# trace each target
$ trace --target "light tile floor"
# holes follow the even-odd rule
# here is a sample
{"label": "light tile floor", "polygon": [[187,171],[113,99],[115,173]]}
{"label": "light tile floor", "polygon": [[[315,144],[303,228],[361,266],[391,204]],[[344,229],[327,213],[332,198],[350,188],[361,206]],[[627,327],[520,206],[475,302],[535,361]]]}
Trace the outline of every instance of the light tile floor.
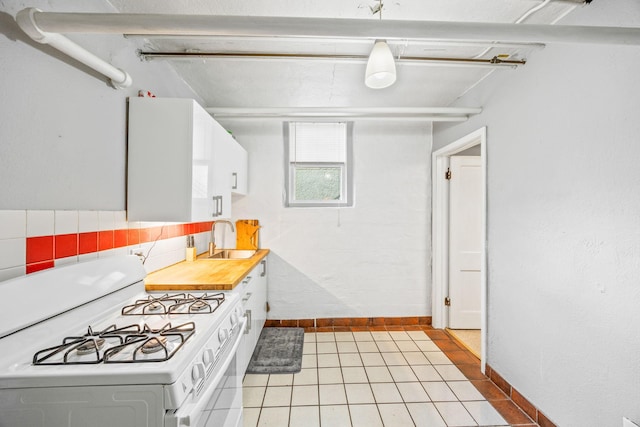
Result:
{"label": "light tile floor", "polygon": [[510,425],[483,396],[467,378],[423,331],[363,331],[359,332],[306,332],[303,352],[302,371],[297,374],[263,375],[247,374],[244,380],[244,427],[250,427],[321,427],[391,427],[506,426]]}

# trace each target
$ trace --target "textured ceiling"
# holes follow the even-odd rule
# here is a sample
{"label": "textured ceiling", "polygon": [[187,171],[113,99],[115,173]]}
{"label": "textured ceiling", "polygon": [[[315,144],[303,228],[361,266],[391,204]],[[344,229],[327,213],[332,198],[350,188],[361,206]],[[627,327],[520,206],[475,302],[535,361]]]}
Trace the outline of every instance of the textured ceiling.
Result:
{"label": "textured ceiling", "polygon": [[[397,82],[389,88],[377,90],[367,88],[363,83],[366,64],[363,60],[232,58],[191,58],[186,59],[148,59],[156,61],[169,61],[186,82],[202,97],[208,107],[438,107],[449,105],[490,72],[517,73],[519,69],[503,69],[494,71],[490,68],[450,66],[397,61]],[[371,10],[379,3],[375,1],[327,0],[244,0],[195,1],[191,0],[110,0],[111,4],[119,11],[125,13],[150,13],[324,18],[381,19]],[[386,0],[383,7],[382,20],[457,21],[515,23],[533,8],[544,3],[544,7],[528,16],[524,23],[551,24],[576,7],[576,3],[569,1],[511,0]],[[372,40],[348,40],[330,39],[316,40],[227,37],[151,37],[137,36],[147,52],[193,52],[278,53],[367,56],[372,46]],[[489,59],[499,54],[508,55],[509,59],[529,59],[537,50],[526,47],[505,47],[488,49],[483,44],[459,46],[410,40],[394,40],[389,43],[395,58],[415,56],[470,58]]]}

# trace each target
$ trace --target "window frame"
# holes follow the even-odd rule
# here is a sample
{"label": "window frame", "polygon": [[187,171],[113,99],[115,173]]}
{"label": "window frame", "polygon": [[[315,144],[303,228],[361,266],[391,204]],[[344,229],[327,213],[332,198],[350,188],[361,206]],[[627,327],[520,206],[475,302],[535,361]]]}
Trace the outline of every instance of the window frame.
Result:
{"label": "window frame", "polygon": [[[283,123],[284,149],[284,207],[352,207],[354,203],[353,164],[353,140],[352,136],[353,122],[329,122],[332,123],[344,123],[346,136],[345,145],[345,162],[290,162],[290,129],[292,123],[327,123],[325,122],[297,121],[288,121]],[[340,200],[296,200],[294,192],[295,188],[295,177],[296,165],[302,165],[308,167],[327,167],[338,166],[342,168],[341,179],[341,190],[342,196]]]}

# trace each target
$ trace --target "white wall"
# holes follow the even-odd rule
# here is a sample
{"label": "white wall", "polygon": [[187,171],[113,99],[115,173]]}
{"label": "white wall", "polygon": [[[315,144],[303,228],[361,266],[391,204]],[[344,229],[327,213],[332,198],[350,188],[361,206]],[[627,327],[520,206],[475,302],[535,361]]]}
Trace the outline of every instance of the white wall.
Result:
{"label": "white wall", "polygon": [[[144,88],[164,97],[197,97],[169,66],[160,62],[141,62],[135,54],[137,46],[132,41],[119,36],[96,36],[74,35],[69,37],[100,57],[129,72],[133,79],[133,87],[118,91],[108,85],[107,79],[48,46],[35,43],[21,31],[14,20],[16,12],[26,7],[37,7],[45,11],[100,12],[115,12],[104,2],[89,2],[77,0],[34,0],[24,1],[0,0],[0,133],[0,281],[26,274],[26,240],[30,237],[66,233],[91,232],[115,229],[136,229],[152,225],[125,221],[126,180],[126,99]],[[126,252],[128,248],[139,249],[150,254],[145,269],[152,271],[184,259],[184,237],[161,240],[156,244],[131,244],[127,246],[56,259],[58,265]],[[200,250],[206,247],[207,233],[198,233],[197,240]],[[76,218],[71,221],[58,221],[60,216]],[[77,218],[96,218],[84,222]]]}
{"label": "white wall", "polygon": [[249,152],[249,196],[234,202],[234,218],[258,218],[261,222],[261,243],[272,250],[270,256],[269,288],[270,318],[285,319],[333,317],[426,316],[431,314],[430,253],[428,231],[430,220],[430,180],[429,153],[431,149],[430,125],[422,124],[358,122],[354,124],[354,154],[355,206],[351,208],[284,208],[282,199],[284,170],[282,122],[268,121],[254,125],[238,122],[225,124]]}
{"label": "white wall", "polygon": [[107,79],[51,48],[32,41],[19,28],[13,18],[16,12],[26,7],[37,7],[45,11],[114,12],[112,8],[93,2],[74,0],[44,0],[22,1],[0,0],[0,121],[0,209],[62,209],[121,210],[125,209],[126,98],[137,94],[139,89],[151,90],[159,96],[196,97],[167,64],[159,62],[142,62],[137,58],[135,42],[119,36],[97,36],[75,35],[69,37],[100,57],[129,72],[133,79],[133,86],[125,90],[116,90],[107,85]]}
{"label": "white wall", "polygon": [[[640,142],[640,77],[640,47],[555,45],[535,54],[523,69],[499,75],[495,74],[456,104],[485,107],[482,114],[463,124],[434,126],[434,148],[439,148],[482,126],[488,126],[488,363],[558,426],[620,426],[623,415],[640,424]],[[575,11],[563,24],[639,26],[640,22],[640,3],[634,0],[599,1]]]}

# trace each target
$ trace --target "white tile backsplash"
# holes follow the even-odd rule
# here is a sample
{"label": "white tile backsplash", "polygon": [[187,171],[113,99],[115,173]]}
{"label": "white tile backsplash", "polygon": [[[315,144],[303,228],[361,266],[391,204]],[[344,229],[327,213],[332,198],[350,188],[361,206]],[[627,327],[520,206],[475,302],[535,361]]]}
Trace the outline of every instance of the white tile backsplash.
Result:
{"label": "white tile backsplash", "polygon": [[98,258],[98,254],[99,253],[96,252],[92,253],[82,254],[78,256],[78,262],[83,262],[97,259]]}
{"label": "white tile backsplash", "polygon": [[65,265],[74,264],[78,262],[78,256],[70,256],[72,257],[59,258],[54,260],[54,266],[57,267]]}
{"label": "white tile backsplash", "polygon": [[0,269],[0,290],[2,285],[2,281],[11,279],[22,276],[26,274],[26,268],[23,264],[23,266],[10,268],[6,269]]}
{"label": "white tile backsplash", "polygon": [[0,240],[0,269],[4,269],[21,266],[26,264],[26,240],[23,238],[17,238],[15,239],[8,239]]}
{"label": "white tile backsplash", "polygon": [[121,255],[128,255],[129,253],[128,247],[120,247],[122,248],[117,248],[98,252],[98,258],[104,258],[112,256]]}
{"label": "white tile backsplash", "polygon": [[49,235],[54,235],[54,210],[26,210],[27,219],[26,236],[29,237]]}
{"label": "white tile backsplash", "polygon": [[114,214],[114,221],[115,225],[114,229],[124,229],[128,228],[128,226],[126,218],[126,211],[115,211]]}
{"label": "white tile backsplash", "polygon": [[54,230],[55,234],[67,234],[78,233],[78,211],[62,210],[57,210],[54,214],[55,221],[54,226]]}
{"label": "white tile backsplash", "polygon": [[114,211],[98,211],[98,222],[100,231],[111,230],[115,229],[115,218]]}
{"label": "white tile backsplash", "polygon": [[[27,210],[0,210],[0,282],[8,279],[26,274],[26,237],[32,237],[127,229],[138,229],[142,227],[158,227],[175,223],[145,222],[126,222],[126,211]],[[147,258],[145,268],[147,272],[152,272],[184,260],[186,243],[185,235],[168,239],[163,239],[148,243],[138,244],[54,260],[56,266],[117,255],[128,255],[131,249],[142,251]],[[209,232],[203,232],[194,234],[198,254],[205,252],[208,246]]]}
{"label": "white tile backsplash", "polygon": [[7,210],[5,211],[0,211],[0,239],[22,238],[26,237],[26,210]]}
{"label": "white tile backsplash", "polygon": [[98,231],[99,229],[98,211],[78,211],[79,221],[79,233],[87,232],[91,232]]}

